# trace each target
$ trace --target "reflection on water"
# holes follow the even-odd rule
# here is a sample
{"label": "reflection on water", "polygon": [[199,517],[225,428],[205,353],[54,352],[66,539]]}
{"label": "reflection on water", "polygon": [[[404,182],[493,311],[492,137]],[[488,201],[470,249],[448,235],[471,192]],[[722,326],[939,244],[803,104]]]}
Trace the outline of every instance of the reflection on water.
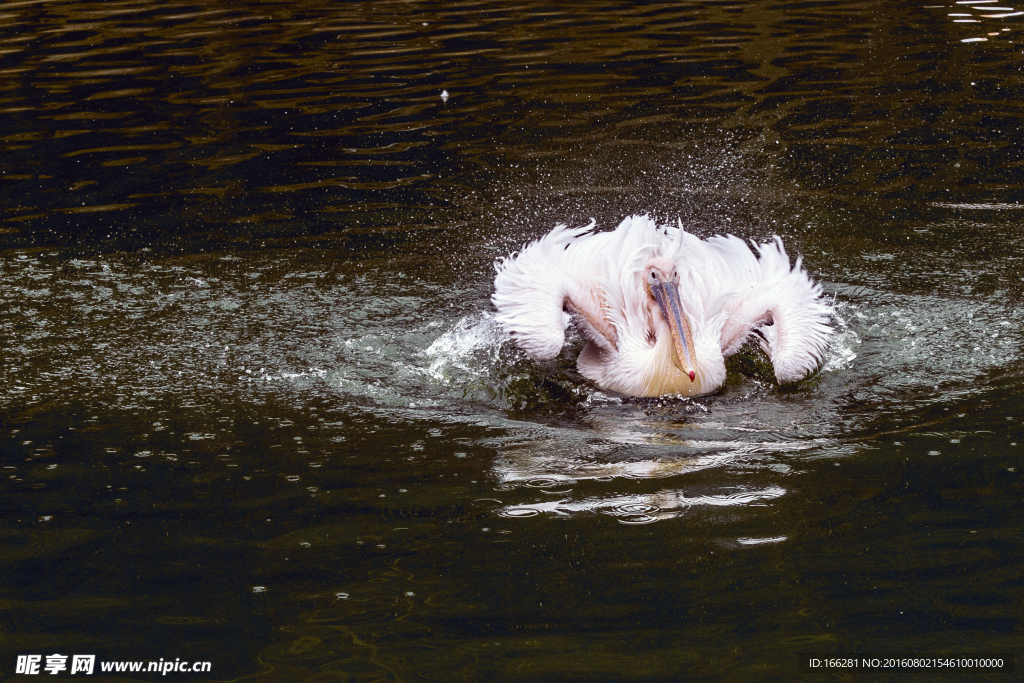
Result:
{"label": "reflection on water", "polygon": [[[0,70],[10,77],[1,106],[7,118],[1,209],[7,244],[72,243],[77,238],[129,247],[194,248],[198,238],[213,244],[259,244],[267,238],[324,235],[479,221],[540,229],[560,220],[613,219],[643,208],[693,216],[707,194],[729,197],[718,218],[805,191],[953,201],[976,197],[1017,201],[1019,94],[1015,15],[986,11],[984,3],[955,4],[1006,36],[995,43],[968,46],[954,73],[944,76],[955,56],[936,8],[893,7],[883,15],[872,2],[786,7],[726,2],[644,8],[605,2],[562,8],[480,2],[442,7],[419,3],[214,5],[65,2],[8,4],[0,35]],[[712,146],[703,150],[698,141],[717,128]]]}
{"label": "reflection on water", "polygon": [[1005,21],[995,21],[1024,17],[1024,11],[1017,11],[1014,7],[1008,6],[998,0],[958,0],[952,5],[934,5],[929,7],[935,9],[941,8],[950,10],[946,15],[956,24],[980,24],[975,28],[989,31],[981,35],[977,35],[960,39],[962,43],[971,43],[986,42],[990,40],[1008,39],[1012,42],[1013,25],[1007,26]]}
{"label": "reflection on water", "polygon": [[[930,6],[868,3],[458,3],[171,3],[59,1],[7,3],[0,11],[0,339],[0,481],[7,512],[0,532],[11,643],[17,654],[94,651],[109,660],[182,656],[213,661],[217,678],[384,680],[782,679],[794,672],[796,651],[1010,652],[1020,629],[1021,321],[1022,94],[1018,8],[984,0]],[[820,374],[780,389],[756,348],[730,359],[725,387],[711,397],[639,400],[599,392],[576,372],[577,338],[552,363],[531,363],[492,322],[493,261],[562,222],[611,226],[640,211],[706,235],[728,232],[761,241],[778,233],[835,301],[835,338]]]}
{"label": "reflection on water", "polygon": [[686,492],[677,490],[663,490],[650,494],[634,496],[617,496],[609,498],[595,498],[573,501],[563,499],[509,507],[498,512],[501,516],[516,517],[530,516],[544,512],[564,515],[576,513],[603,512],[617,517],[624,524],[643,524],[680,517],[690,509],[710,506],[719,507],[745,506],[775,499],[786,493],[781,487],[760,491],[746,491],[722,495],[688,496]]}

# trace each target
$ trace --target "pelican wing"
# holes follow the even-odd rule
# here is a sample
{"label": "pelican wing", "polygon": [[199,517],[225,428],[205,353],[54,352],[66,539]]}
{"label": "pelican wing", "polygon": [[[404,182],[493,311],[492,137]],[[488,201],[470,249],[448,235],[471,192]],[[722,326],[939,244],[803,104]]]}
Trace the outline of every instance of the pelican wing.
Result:
{"label": "pelican wing", "polygon": [[705,241],[694,238],[687,240],[677,262],[693,271],[706,288],[705,298],[710,314],[724,313],[726,317],[720,334],[723,356],[733,355],[753,336],[769,356],[779,382],[783,384],[799,381],[822,365],[831,334],[828,321],[832,310],[822,299],[821,287],[809,278],[799,259],[792,266],[780,239],[776,236],[773,241],[754,245],[754,250],[736,236],[714,236]]}
{"label": "pelican wing", "polygon": [[618,334],[607,313],[607,299],[601,286],[603,271],[601,259],[593,257],[602,251],[594,241],[600,242],[609,233],[588,234],[595,225],[591,224],[573,229],[560,224],[550,233],[527,245],[518,253],[494,263],[497,273],[492,301],[498,311],[496,319],[523,350],[536,361],[550,360],[558,354],[564,343],[566,326],[575,317],[583,334],[605,351],[614,350]]}
{"label": "pelican wing", "polygon": [[768,313],[760,319],[765,321],[756,330],[759,334],[759,342],[771,359],[778,381],[783,384],[799,381],[820,367],[823,363],[832,333],[829,323],[832,309],[823,299],[821,286],[811,280],[802,266],[802,260],[798,258],[792,268],[780,238],[776,236],[773,241],[757,245],[763,280],[759,293],[749,296],[740,307],[744,319],[754,316],[760,308]]}

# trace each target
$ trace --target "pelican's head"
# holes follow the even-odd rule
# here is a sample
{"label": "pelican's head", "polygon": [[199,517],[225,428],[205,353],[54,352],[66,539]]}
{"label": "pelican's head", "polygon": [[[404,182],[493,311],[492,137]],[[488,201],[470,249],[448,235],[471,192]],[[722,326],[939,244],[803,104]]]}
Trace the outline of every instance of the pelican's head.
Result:
{"label": "pelican's head", "polygon": [[693,350],[693,339],[688,317],[682,310],[678,290],[680,278],[675,263],[668,258],[659,256],[649,260],[645,266],[643,272],[645,289],[652,302],[656,303],[663,319],[667,325],[672,339],[672,363],[694,382],[696,375],[696,365]]}

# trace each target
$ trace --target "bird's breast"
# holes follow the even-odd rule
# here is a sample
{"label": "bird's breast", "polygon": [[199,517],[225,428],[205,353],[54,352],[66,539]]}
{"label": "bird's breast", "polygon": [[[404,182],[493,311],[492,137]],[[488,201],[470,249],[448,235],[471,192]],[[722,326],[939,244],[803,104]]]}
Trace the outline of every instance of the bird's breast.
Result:
{"label": "bird's breast", "polygon": [[601,388],[633,396],[650,397],[673,394],[691,396],[705,393],[702,388],[702,377],[699,372],[693,381],[676,367],[672,359],[671,338],[666,335],[655,339],[652,346],[645,337],[623,338],[617,353],[613,354],[605,353],[592,344],[586,346],[578,359],[577,366],[583,376],[597,383]]}

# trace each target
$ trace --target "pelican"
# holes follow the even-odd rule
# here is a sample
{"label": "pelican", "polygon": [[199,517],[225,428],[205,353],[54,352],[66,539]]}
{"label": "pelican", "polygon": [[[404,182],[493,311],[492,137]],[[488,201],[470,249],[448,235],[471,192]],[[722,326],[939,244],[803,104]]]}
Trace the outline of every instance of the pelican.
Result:
{"label": "pelican", "polygon": [[555,358],[564,344],[566,327],[572,323],[587,342],[576,362],[580,373],[602,389],[640,397],[668,395],[698,396],[721,388],[726,378],[725,360],[753,338],[767,354],[779,384],[796,383],[821,366],[829,343],[831,307],[823,300],[821,287],[810,279],[798,259],[793,267],[779,237],[750,247],[735,235],[715,236],[703,241],[680,227],[659,226],[647,216],[630,216],[613,231],[595,232],[595,222],[574,229],[560,224],[548,234],[494,263],[497,272],[492,302],[497,309],[496,319],[517,345],[535,362]]}

